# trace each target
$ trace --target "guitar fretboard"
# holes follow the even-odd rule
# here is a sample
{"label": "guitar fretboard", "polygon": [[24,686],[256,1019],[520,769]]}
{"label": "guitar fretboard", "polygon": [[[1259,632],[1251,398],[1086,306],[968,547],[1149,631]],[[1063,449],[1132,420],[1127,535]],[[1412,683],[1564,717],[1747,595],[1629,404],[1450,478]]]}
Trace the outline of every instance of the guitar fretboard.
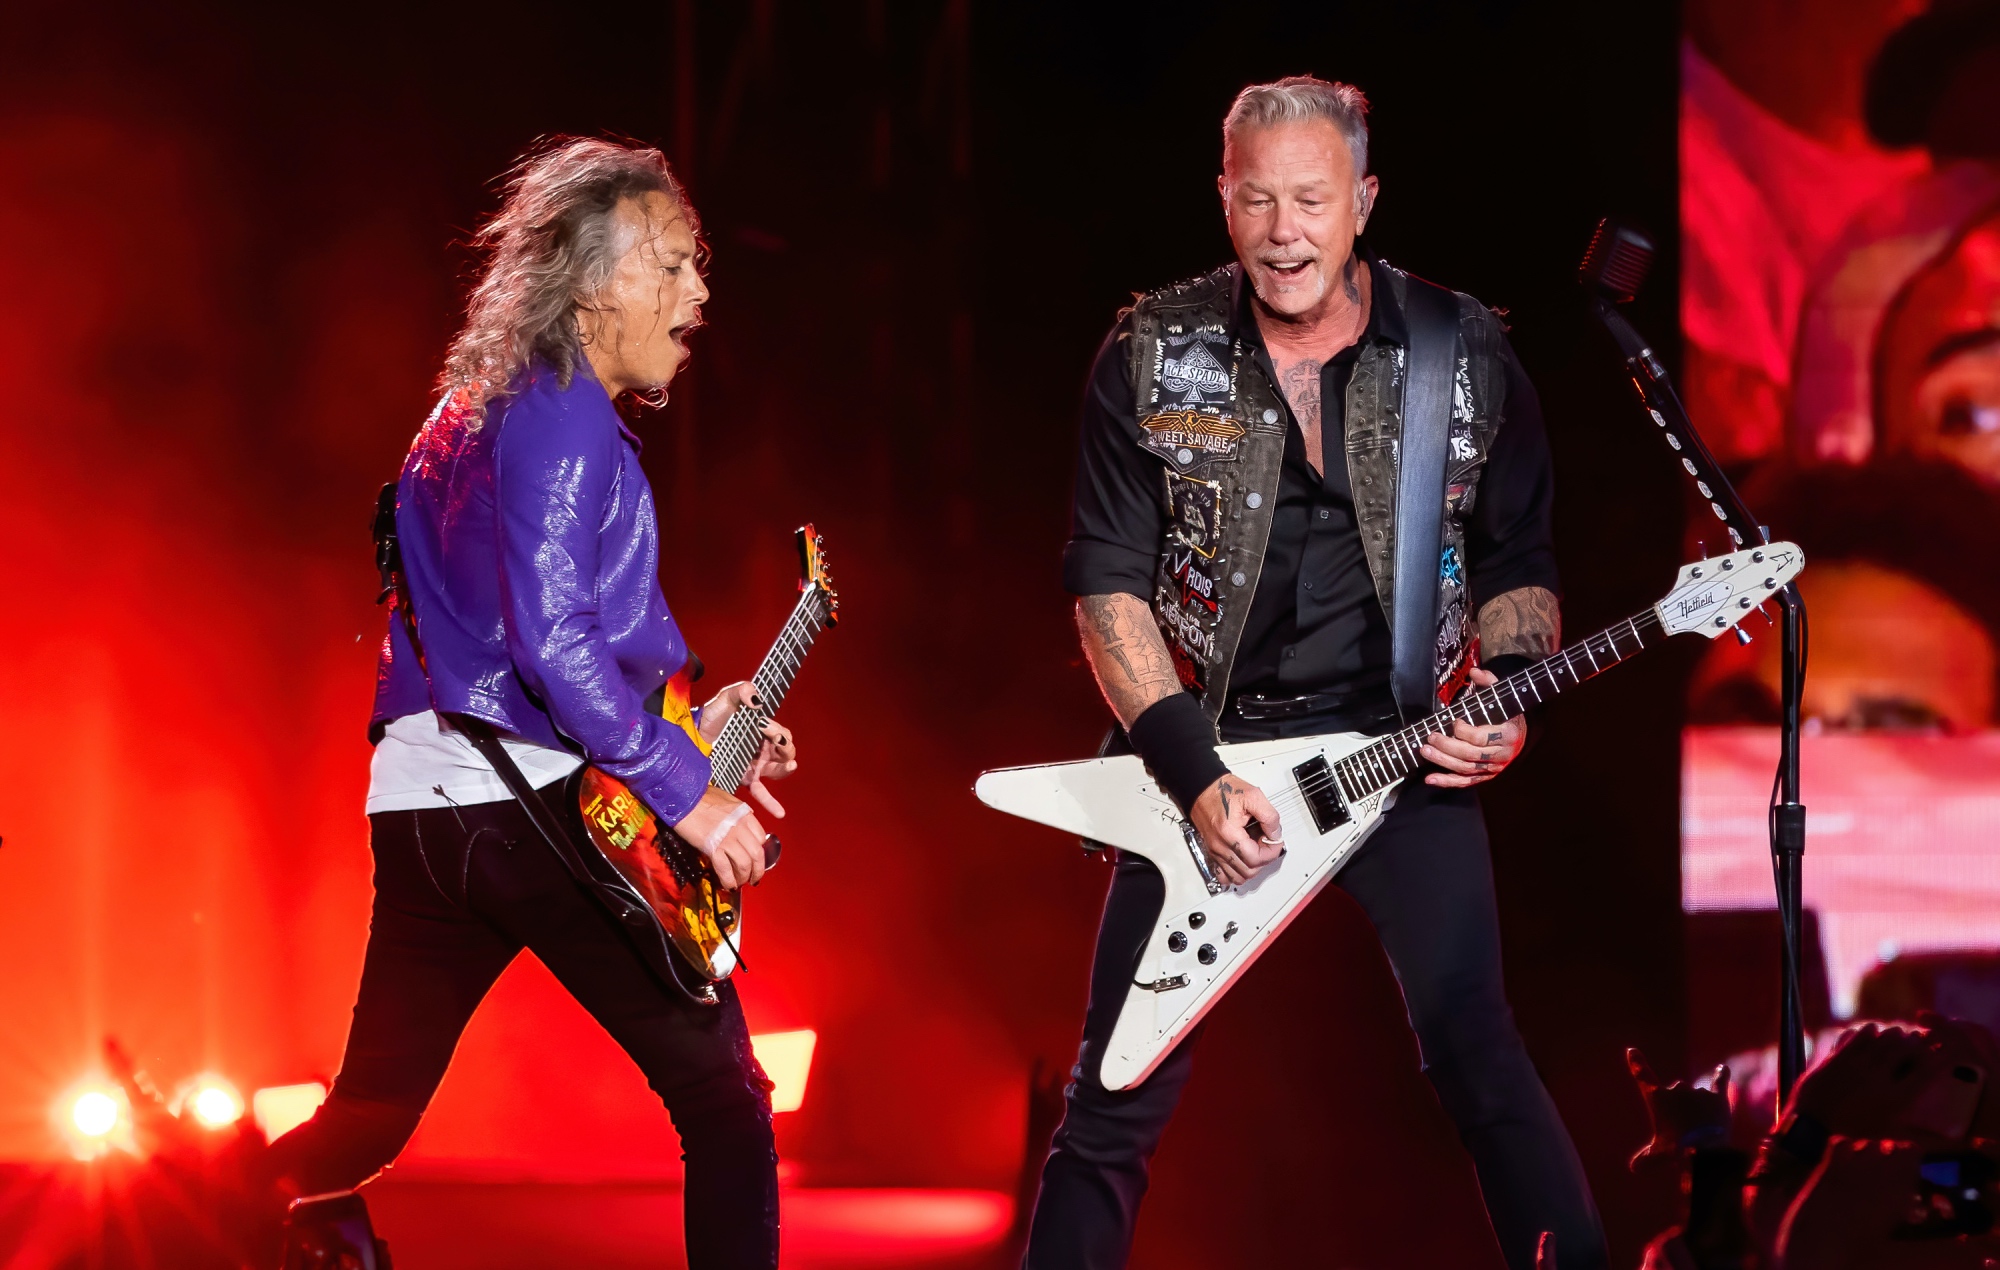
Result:
{"label": "guitar fretboard", "polygon": [[1596,675],[1647,647],[1665,633],[1656,610],[1650,609],[1602,631],[1491,686],[1463,692],[1448,708],[1381,738],[1333,764],[1343,795],[1350,801],[1364,798],[1415,772],[1425,762],[1418,751],[1431,734],[1451,735],[1450,724],[1460,720],[1486,726],[1498,724]]}
{"label": "guitar fretboard", "polygon": [[759,707],[743,706],[725,724],[711,752],[712,786],[732,793],[741,785],[762,744],[763,727],[780,707],[819,631],[824,628],[828,602],[818,586],[808,586],[802,595],[773,645],[751,679],[763,704]]}

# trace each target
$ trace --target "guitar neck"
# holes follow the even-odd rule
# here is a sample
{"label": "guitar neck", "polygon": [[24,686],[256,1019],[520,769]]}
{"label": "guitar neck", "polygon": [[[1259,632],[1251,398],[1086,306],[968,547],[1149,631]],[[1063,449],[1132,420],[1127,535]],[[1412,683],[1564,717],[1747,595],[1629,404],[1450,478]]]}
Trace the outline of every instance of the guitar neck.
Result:
{"label": "guitar neck", "polygon": [[1451,735],[1450,724],[1461,720],[1480,726],[1494,726],[1591,678],[1665,638],[1666,634],[1656,607],[1614,625],[1491,686],[1465,691],[1446,709],[1385,736],[1334,764],[1343,791],[1350,801],[1366,797],[1412,774],[1424,763],[1419,750],[1431,734]]}
{"label": "guitar neck", "polygon": [[746,706],[738,710],[724,726],[712,750],[712,786],[732,793],[740,786],[762,744],[762,730],[781,705],[819,631],[825,627],[826,604],[818,588],[806,588],[783,628],[751,680],[763,704],[759,707]]}

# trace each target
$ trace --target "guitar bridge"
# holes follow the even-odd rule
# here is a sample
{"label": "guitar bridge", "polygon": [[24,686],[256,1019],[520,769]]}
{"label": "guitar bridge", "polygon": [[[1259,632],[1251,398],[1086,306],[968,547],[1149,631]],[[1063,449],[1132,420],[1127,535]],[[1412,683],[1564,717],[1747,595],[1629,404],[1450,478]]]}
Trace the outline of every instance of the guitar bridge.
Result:
{"label": "guitar bridge", "polygon": [[1351,816],[1340,794],[1328,761],[1324,755],[1319,755],[1293,768],[1294,779],[1319,833],[1323,835],[1350,821]]}
{"label": "guitar bridge", "polygon": [[1215,878],[1198,830],[1190,820],[1183,819],[1180,824],[1184,838],[1200,876],[1209,894],[1214,895],[1221,893],[1226,887]]}
{"label": "guitar bridge", "polygon": [[1134,986],[1143,990],[1159,993],[1186,987],[1190,983],[1187,973],[1160,978],[1150,982],[1135,981]]}

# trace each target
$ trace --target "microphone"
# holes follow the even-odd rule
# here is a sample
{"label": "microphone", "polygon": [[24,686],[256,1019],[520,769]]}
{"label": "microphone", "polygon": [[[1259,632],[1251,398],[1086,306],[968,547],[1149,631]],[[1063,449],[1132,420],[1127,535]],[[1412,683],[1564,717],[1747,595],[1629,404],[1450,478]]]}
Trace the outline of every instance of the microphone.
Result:
{"label": "microphone", "polygon": [[1667,382],[1667,371],[1653,350],[1615,307],[1634,299],[1649,270],[1657,248],[1646,232],[1608,217],[1599,221],[1579,269],[1579,280],[1591,298],[1592,306],[1636,377],[1642,370],[1655,383]]}
{"label": "microphone", "polygon": [[1616,303],[1627,303],[1634,299],[1649,271],[1656,252],[1655,244],[1644,231],[1608,217],[1599,221],[1579,270],[1579,280],[1587,288]]}

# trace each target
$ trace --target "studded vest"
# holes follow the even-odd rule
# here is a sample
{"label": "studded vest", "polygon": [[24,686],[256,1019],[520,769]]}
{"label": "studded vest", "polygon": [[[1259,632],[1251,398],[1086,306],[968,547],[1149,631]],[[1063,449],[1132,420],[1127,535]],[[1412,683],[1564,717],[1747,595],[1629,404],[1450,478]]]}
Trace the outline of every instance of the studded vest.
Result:
{"label": "studded vest", "polygon": [[[1129,351],[1143,448],[1161,461],[1166,519],[1152,606],[1184,685],[1199,695],[1212,721],[1225,707],[1233,665],[1269,538],[1288,425],[1278,391],[1238,329],[1240,270],[1235,263],[1192,281],[1147,294],[1133,307]],[[1441,703],[1457,695],[1477,657],[1467,589],[1463,529],[1476,500],[1478,481],[1503,412],[1506,383],[1501,324],[1491,312],[1461,293],[1443,508],[1410,509],[1410,514],[1444,515],[1432,679]],[[1344,446],[1358,527],[1377,594],[1393,631],[1398,469],[1406,349],[1373,341],[1361,350],[1346,387]],[[1378,274],[1374,303],[1403,306],[1409,287],[1430,285],[1389,267]]]}

